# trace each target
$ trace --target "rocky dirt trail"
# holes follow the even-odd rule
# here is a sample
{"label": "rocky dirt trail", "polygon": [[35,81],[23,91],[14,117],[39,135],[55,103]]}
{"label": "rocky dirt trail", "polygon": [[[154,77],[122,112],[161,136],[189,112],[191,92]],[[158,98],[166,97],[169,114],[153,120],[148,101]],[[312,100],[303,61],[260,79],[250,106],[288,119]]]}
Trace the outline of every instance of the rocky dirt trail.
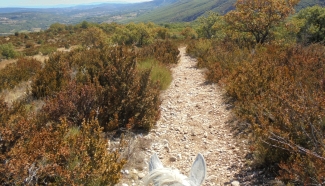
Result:
{"label": "rocky dirt trail", "polygon": [[207,177],[203,185],[207,186],[218,185],[240,185],[235,177],[246,163],[245,155],[247,154],[248,150],[247,142],[234,134],[231,130],[231,112],[228,107],[223,98],[224,93],[222,89],[214,84],[206,84],[204,76],[204,70],[196,68],[196,60],[186,55],[186,49],[183,47],[179,49],[181,57],[179,64],[172,69],[173,75],[173,80],[170,86],[161,96],[163,101],[161,107],[161,118],[157,123],[157,127],[151,131],[148,135],[137,135],[133,142],[134,148],[129,152],[130,162],[123,171],[123,178],[119,185],[143,185],[141,180],[148,172],[148,161],[153,153],[157,153],[164,166],[179,169],[181,173],[188,175],[192,164],[197,154],[200,153],[204,156],[207,164]]}

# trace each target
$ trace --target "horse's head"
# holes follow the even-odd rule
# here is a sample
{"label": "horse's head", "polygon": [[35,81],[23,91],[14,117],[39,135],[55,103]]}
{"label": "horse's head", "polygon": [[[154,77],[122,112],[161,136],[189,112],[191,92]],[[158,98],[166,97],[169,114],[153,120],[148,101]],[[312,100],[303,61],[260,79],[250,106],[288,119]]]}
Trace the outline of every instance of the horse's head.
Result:
{"label": "horse's head", "polygon": [[169,168],[164,168],[162,164],[157,155],[158,154],[153,154],[150,160],[149,165],[149,175],[146,176],[144,183],[146,185],[150,185],[148,184],[153,181],[155,186],[198,186],[202,184],[206,176],[206,164],[204,159],[202,155],[198,154],[191,168],[191,169],[189,177],[183,176],[185,175],[180,174],[178,170],[173,170]]}

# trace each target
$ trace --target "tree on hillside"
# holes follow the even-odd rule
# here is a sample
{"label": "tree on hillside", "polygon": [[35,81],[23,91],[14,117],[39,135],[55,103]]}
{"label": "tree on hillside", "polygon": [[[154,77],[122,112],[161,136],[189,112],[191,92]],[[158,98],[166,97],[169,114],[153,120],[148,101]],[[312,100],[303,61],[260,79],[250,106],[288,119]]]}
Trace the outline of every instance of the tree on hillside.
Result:
{"label": "tree on hillside", "polygon": [[236,9],[226,14],[225,18],[228,24],[235,29],[241,32],[245,32],[249,33],[253,35],[257,43],[264,43],[272,31],[270,30],[277,25],[286,18],[292,13],[294,12],[294,7],[300,0],[238,0],[235,4]]}
{"label": "tree on hillside", "polygon": [[66,25],[65,24],[57,23],[53,23],[48,30],[49,31],[62,31],[66,29]]}
{"label": "tree on hillside", "polygon": [[208,16],[202,16],[198,18],[198,21],[200,24],[198,31],[198,32],[201,37],[205,37],[209,39],[213,37],[215,33],[215,31],[213,27],[216,22],[220,19],[218,13],[210,11],[209,13],[208,11]]}
{"label": "tree on hillside", "polygon": [[81,36],[83,39],[83,45],[85,46],[97,48],[102,48],[109,43],[109,40],[106,33],[101,29],[97,27],[91,27],[87,29],[86,29],[82,32]]}
{"label": "tree on hillside", "polygon": [[298,33],[298,37],[299,41],[304,42],[310,43],[317,42],[321,42],[325,41],[325,8],[317,5],[316,6],[310,7],[304,8],[306,9],[301,10],[295,18],[297,21],[301,23],[301,27],[299,32]]}
{"label": "tree on hillside", "polygon": [[136,32],[138,39],[138,45],[141,46],[146,43],[147,43],[147,41],[151,36],[150,30],[152,25],[150,24],[149,26],[147,23],[147,25],[143,23],[140,23],[136,25]]}

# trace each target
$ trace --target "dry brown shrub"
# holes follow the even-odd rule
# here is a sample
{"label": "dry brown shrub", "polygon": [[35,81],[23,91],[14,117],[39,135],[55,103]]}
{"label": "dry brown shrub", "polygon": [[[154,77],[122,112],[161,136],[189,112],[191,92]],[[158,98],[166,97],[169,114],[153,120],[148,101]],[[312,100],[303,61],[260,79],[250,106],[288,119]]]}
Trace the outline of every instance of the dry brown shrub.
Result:
{"label": "dry brown shrub", "polygon": [[[68,121],[79,122],[84,118],[90,118],[94,116],[93,112],[96,112],[101,126],[103,126],[105,131],[121,128],[141,128],[147,130],[153,127],[160,114],[159,107],[160,103],[159,96],[159,85],[150,81],[150,70],[142,71],[138,71],[136,65],[136,53],[124,47],[113,47],[111,48],[83,50],[78,50],[68,53],[62,53],[52,56],[43,70],[39,72],[34,81],[32,87],[32,92],[35,97],[42,97],[46,96],[50,98],[48,106],[44,106],[49,118],[57,119],[63,116],[67,117]],[[75,80],[75,85],[68,83]]]}
{"label": "dry brown shrub", "polygon": [[119,158],[119,151],[108,151],[108,146],[107,142],[102,136],[102,128],[100,128],[96,120],[92,120],[88,122],[84,121],[80,128],[70,127],[64,119],[58,124],[49,124],[40,126],[30,117],[25,118],[20,118],[16,121],[12,121],[2,128],[2,140],[10,144],[10,149],[6,153],[2,153],[1,172],[0,184],[5,185],[18,185],[22,184],[31,185],[47,184],[66,185],[78,185],[82,184],[89,185],[113,185],[117,183],[120,177],[120,171],[125,162]]}
{"label": "dry brown shrub", "polygon": [[139,53],[139,57],[142,59],[151,58],[153,57],[160,62],[167,65],[170,64],[177,64],[179,60],[179,53],[178,46],[170,40],[164,40],[162,41],[158,40],[152,44],[141,49]]}
{"label": "dry brown shrub", "polygon": [[208,68],[207,77],[209,81],[222,83],[225,87],[229,96],[234,100],[234,110],[243,121],[251,124],[251,131],[253,135],[251,150],[253,151],[256,164],[268,167],[277,167],[282,180],[298,184],[324,184],[325,178],[325,135],[324,119],[325,115],[325,98],[324,94],[325,86],[325,48],[320,45],[312,45],[307,47],[299,46],[266,45],[262,46],[257,46],[252,50],[242,49],[231,43],[225,42],[215,42],[211,40],[198,40],[188,45],[187,49],[189,54],[198,58],[198,67]]}
{"label": "dry brown shrub", "polygon": [[324,123],[325,111],[325,99],[323,86],[325,61],[324,48],[319,45],[315,45],[307,47],[295,46],[284,48],[272,45],[257,51],[252,60],[244,62],[227,78],[227,92],[236,100],[235,105],[236,112],[245,120],[252,124],[252,128],[256,142],[252,147],[255,151],[257,156],[262,162],[267,164],[280,163],[281,172],[280,176],[282,179],[305,184],[322,184],[325,180],[325,176],[323,168],[325,165]]}
{"label": "dry brown shrub", "polygon": [[187,53],[192,56],[197,58],[198,62],[198,68],[207,68],[206,77],[208,81],[213,82],[217,82],[224,81],[227,76],[241,63],[245,60],[248,60],[252,55],[248,50],[239,48],[238,46],[232,43],[228,42],[222,42],[222,43],[211,40],[203,39],[193,41],[188,44]]}
{"label": "dry brown shrub", "polygon": [[16,63],[12,63],[7,65],[5,68],[0,70],[0,91],[4,89],[12,89],[17,85],[23,81],[26,81],[31,78],[40,70],[41,70],[41,63],[34,59],[20,58]]}

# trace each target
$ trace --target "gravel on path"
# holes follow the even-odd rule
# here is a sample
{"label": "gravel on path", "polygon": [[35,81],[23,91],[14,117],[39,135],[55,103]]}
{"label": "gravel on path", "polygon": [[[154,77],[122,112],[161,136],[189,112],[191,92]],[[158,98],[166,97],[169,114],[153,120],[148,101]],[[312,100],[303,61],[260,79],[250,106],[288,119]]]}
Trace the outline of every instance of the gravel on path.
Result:
{"label": "gravel on path", "polygon": [[246,162],[245,156],[248,152],[247,140],[238,137],[233,134],[229,125],[231,118],[231,110],[227,109],[227,105],[224,100],[224,90],[215,84],[207,84],[204,75],[204,69],[198,69],[196,59],[186,55],[186,47],[179,48],[181,57],[178,65],[172,68],[173,80],[169,88],[161,94],[162,103],[161,108],[161,117],[156,126],[148,135],[137,135],[133,144],[137,144],[138,149],[134,149],[133,154],[130,160],[134,159],[133,164],[128,166],[123,171],[123,177],[119,185],[142,185],[142,177],[148,173],[148,167],[147,163],[153,153],[157,153],[164,166],[177,169],[185,175],[189,174],[191,166],[197,154],[200,153],[204,156],[207,166],[207,177],[203,185],[207,186],[220,185],[236,185],[235,175],[245,166]]}

